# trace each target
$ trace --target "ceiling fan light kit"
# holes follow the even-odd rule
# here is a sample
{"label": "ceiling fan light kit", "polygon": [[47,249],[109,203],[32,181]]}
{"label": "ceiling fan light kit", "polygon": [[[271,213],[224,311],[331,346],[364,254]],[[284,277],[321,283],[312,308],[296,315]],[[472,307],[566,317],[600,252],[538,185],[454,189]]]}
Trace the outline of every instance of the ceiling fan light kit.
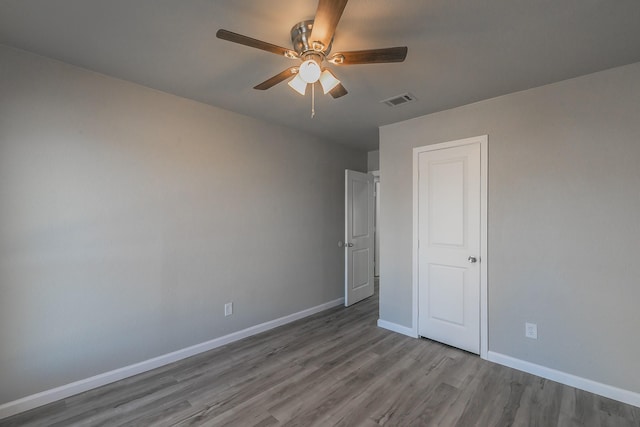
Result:
{"label": "ceiling fan light kit", "polygon": [[288,82],[288,85],[301,95],[305,95],[306,92],[307,82],[302,78],[300,74],[297,74],[295,77]]}
{"label": "ceiling fan light kit", "polygon": [[[334,33],[348,0],[319,0],[314,20],[302,21],[293,26],[291,30],[292,50],[226,30],[221,29],[215,34],[218,38],[284,56],[290,59],[296,59],[304,61],[297,67],[290,67],[278,74],[255,86],[254,89],[265,90],[270,88],[281,82],[290,78],[288,85],[301,95],[305,95],[307,85],[311,84],[313,89],[316,82],[320,82],[324,94],[329,93],[334,99],[346,95],[347,91],[332,71],[322,65],[324,61],[340,66],[344,65],[401,62],[405,60],[407,53],[407,47],[398,47],[334,53],[330,56]],[[313,92],[312,94],[312,118],[313,114]]]}
{"label": "ceiling fan light kit", "polygon": [[325,68],[321,74],[319,80],[321,85],[323,89],[323,93],[326,94],[336,87],[340,82],[330,70]]}
{"label": "ceiling fan light kit", "polygon": [[320,77],[321,73],[321,69],[318,60],[311,56],[320,56],[316,54],[309,54],[304,62],[300,65],[299,70],[299,76],[306,82],[312,84],[318,81]]}

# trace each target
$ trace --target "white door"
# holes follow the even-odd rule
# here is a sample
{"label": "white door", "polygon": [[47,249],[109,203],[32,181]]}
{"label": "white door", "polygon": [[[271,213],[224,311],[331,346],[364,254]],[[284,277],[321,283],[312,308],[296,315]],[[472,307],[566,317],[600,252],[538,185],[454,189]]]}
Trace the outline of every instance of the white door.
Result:
{"label": "white door", "polygon": [[418,334],[477,354],[480,354],[480,309],[481,191],[481,149],[480,142],[452,147],[419,152],[417,161],[418,173],[417,183],[418,207]]}
{"label": "white door", "polygon": [[345,304],[346,307],[373,295],[374,291],[373,266],[373,247],[374,243],[373,220],[374,211],[373,206],[373,176],[369,174],[346,170],[345,175]]}

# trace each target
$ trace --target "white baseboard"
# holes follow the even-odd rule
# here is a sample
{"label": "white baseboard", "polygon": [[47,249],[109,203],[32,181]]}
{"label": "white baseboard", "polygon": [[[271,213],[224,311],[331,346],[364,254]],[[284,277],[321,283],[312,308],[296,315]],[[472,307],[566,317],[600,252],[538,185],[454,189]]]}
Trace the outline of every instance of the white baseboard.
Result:
{"label": "white baseboard", "polygon": [[638,407],[640,407],[640,393],[622,389],[605,384],[539,365],[499,353],[488,351],[488,360],[509,367],[541,377],[609,398]]}
{"label": "white baseboard", "polygon": [[377,320],[377,326],[388,330],[409,336],[409,337],[418,338],[417,332],[415,329],[400,325],[380,319]]}
{"label": "white baseboard", "polygon": [[276,319],[257,325],[205,342],[111,371],[38,393],[10,402],[0,405],[0,419],[8,417],[92,389],[129,377],[172,363],[260,333],[312,315],[327,309],[344,304],[344,297]]}

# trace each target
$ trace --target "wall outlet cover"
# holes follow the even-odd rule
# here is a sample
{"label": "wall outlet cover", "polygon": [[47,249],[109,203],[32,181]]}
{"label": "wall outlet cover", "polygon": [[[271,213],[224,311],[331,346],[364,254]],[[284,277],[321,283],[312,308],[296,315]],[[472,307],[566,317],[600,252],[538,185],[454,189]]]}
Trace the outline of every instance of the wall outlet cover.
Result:
{"label": "wall outlet cover", "polygon": [[229,302],[224,305],[224,312],[225,316],[229,316],[233,314],[233,302]]}
{"label": "wall outlet cover", "polygon": [[533,323],[525,323],[525,337],[533,339],[537,339],[537,324]]}

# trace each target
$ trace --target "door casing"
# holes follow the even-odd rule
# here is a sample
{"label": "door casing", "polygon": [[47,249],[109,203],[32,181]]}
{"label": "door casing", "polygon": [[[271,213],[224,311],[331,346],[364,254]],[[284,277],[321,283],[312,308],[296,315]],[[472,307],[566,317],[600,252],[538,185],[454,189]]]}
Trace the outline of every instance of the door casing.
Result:
{"label": "door casing", "polygon": [[420,152],[439,150],[473,144],[480,144],[480,217],[480,252],[479,256],[480,278],[480,357],[484,359],[488,358],[488,322],[487,269],[488,265],[487,236],[487,212],[488,172],[488,135],[474,137],[413,148],[413,250],[413,266],[412,289],[413,312],[412,325],[414,336],[418,337],[418,318],[419,314],[418,293],[418,269],[419,265],[418,254],[418,200],[419,196],[418,175],[419,166],[418,161]]}
{"label": "door casing", "polygon": [[380,175],[379,171],[373,171],[369,172],[374,176],[374,278],[379,277],[380,257],[380,230],[379,226],[380,222]]}

